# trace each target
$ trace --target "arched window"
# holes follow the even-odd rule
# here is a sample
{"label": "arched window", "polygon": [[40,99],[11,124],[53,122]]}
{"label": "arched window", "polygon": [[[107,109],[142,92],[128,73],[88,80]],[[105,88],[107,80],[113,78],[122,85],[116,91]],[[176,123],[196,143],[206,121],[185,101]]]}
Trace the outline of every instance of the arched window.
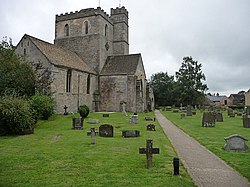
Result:
{"label": "arched window", "polygon": [[67,72],[66,83],[66,92],[70,92],[71,82],[72,70],[70,69],[69,68]]}
{"label": "arched window", "polygon": [[64,30],[65,36],[69,36],[69,25],[67,23],[64,28]]}
{"label": "arched window", "polygon": [[105,28],[105,37],[108,37],[108,27],[106,23]]}
{"label": "arched window", "polygon": [[87,78],[87,94],[91,93],[90,92],[90,73]]}
{"label": "arched window", "polygon": [[89,25],[88,21],[85,21],[84,24],[84,28],[85,34],[88,34],[89,32]]}

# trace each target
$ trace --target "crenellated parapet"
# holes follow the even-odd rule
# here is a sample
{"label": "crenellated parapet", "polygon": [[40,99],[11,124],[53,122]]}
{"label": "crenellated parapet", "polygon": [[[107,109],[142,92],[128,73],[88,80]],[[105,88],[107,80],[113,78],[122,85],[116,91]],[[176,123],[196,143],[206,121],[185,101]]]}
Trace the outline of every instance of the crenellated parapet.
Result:
{"label": "crenellated parapet", "polygon": [[128,18],[128,11],[127,10],[124,6],[120,8],[119,7],[115,8],[116,9],[111,8],[111,16],[114,15],[121,14],[125,14]]}
{"label": "crenellated parapet", "polygon": [[105,19],[110,22],[112,22],[109,16],[104,10],[99,7],[98,6],[95,10],[94,8],[83,9],[79,11],[72,12],[58,15],[56,15],[56,22],[68,20],[87,17],[93,16],[97,16],[99,15],[101,16]]}

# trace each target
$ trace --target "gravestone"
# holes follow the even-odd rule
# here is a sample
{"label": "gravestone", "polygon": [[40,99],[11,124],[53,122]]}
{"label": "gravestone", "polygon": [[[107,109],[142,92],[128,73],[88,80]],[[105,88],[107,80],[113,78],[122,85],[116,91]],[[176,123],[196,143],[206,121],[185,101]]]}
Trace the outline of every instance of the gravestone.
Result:
{"label": "gravestone", "polygon": [[123,130],[122,133],[122,137],[128,138],[131,137],[139,137],[140,135],[140,131],[136,130]]}
{"label": "gravestone", "polygon": [[166,111],[171,111],[172,109],[172,107],[170,106],[168,106],[166,107],[165,108]]}
{"label": "gravestone", "polygon": [[95,128],[90,128],[90,132],[87,132],[87,135],[90,136],[91,136],[91,144],[95,144],[95,136],[98,135],[98,132],[95,132]]}
{"label": "gravestone", "polygon": [[67,108],[68,108],[65,104],[64,108],[65,112],[64,110],[64,115],[68,115]]}
{"label": "gravestone", "polygon": [[150,131],[155,131],[155,125],[154,124],[150,124],[148,125],[147,126],[147,130]]}
{"label": "gravestone", "polygon": [[223,116],[221,112],[217,112],[215,115],[216,121],[219,122],[223,122]]}
{"label": "gravestone", "polygon": [[196,111],[193,110],[192,113],[192,115],[196,115]]}
{"label": "gravestone", "polygon": [[113,126],[108,124],[104,124],[100,126],[99,129],[99,136],[104,137],[113,137]]}
{"label": "gravestone", "polygon": [[245,117],[250,118],[250,106],[246,106],[245,109]]}
{"label": "gravestone", "polygon": [[229,117],[234,118],[235,117],[235,113],[231,113],[230,112]]}
{"label": "gravestone", "polygon": [[139,148],[139,154],[146,154],[146,159],[147,167],[148,169],[152,167],[152,155],[155,154],[159,154],[160,152],[159,148],[153,148],[153,140],[146,140],[146,148]]}
{"label": "gravestone", "polygon": [[178,113],[179,111],[179,109],[173,109],[173,111],[172,109],[173,113]]}
{"label": "gravestone", "polygon": [[126,102],[122,102],[122,111],[123,115],[128,116],[126,110]]}
{"label": "gravestone", "polygon": [[153,120],[150,116],[146,116],[145,119],[147,121],[153,121]]}
{"label": "gravestone", "polygon": [[226,138],[223,139],[226,141],[226,144],[224,145],[224,149],[228,151],[245,152],[249,151],[248,150],[248,146],[246,145],[246,141],[248,141],[248,140],[241,136],[237,134],[234,134]]}
{"label": "gravestone", "polygon": [[189,104],[187,107],[187,116],[192,116],[192,108]]}
{"label": "gravestone", "polygon": [[243,127],[246,128],[250,128],[250,118],[246,117],[243,117]]}
{"label": "gravestone", "polygon": [[88,123],[93,124],[98,124],[99,122],[99,120],[98,119],[88,118]]}
{"label": "gravestone", "polygon": [[72,121],[72,129],[77,130],[82,130],[83,128],[83,121],[84,121],[82,117],[77,117],[79,118],[73,118]]}
{"label": "gravestone", "polygon": [[202,123],[202,127],[215,127],[215,118],[213,113],[211,112],[203,112]]}
{"label": "gravestone", "polygon": [[129,119],[129,123],[132,124],[138,124],[138,115],[131,115]]}
{"label": "gravestone", "polygon": [[181,113],[180,118],[183,119],[184,119],[186,115],[184,114],[186,113]]}
{"label": "gravestone", "polygon": [[109,117],[109,114],[103,114],[103,117]]}
{"label": "gravestone", "polygon": [[234,110],[230,108],[227,110],[228,116],[231,116],[229,115],[235,113],[232,111]]}

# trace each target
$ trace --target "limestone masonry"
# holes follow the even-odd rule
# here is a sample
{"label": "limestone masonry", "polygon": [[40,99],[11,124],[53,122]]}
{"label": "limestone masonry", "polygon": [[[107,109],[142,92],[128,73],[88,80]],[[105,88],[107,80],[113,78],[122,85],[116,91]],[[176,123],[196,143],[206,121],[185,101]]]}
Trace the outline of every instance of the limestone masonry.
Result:
{"label": "limestone masonry", "polygon": [[95,8],[91,8],[73,12],[57,15],[55,19],[55,37],[54,44],[49,43],[25,34],[17,45],[16,53],[25,57],[25,59],[31,63],[35,63],[39,62],[43,64],[43,67],[49,69],[52,73],[54,80],[50,87],[57,104],[56,113],[63,113],[65,104],[70,112],[77,112],[78,105],[85,104],[93,111],[122,111],[122,104],[126,102],[126,111],[135,112],[141,112],[147,110],[152,110],[154,107],[154,100],[153,91],[147,82],[141,54],[129,54],[129,46],[128,13],[125,7],[113,9],[112,7],[110,16],[99,7]]}

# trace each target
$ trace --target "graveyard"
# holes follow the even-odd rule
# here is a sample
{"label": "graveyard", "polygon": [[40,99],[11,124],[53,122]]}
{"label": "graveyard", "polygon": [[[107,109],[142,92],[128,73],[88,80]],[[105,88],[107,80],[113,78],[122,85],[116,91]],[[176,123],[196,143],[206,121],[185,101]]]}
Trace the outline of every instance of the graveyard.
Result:
{"label": "graveyard", "polygon": [[[248,140],[250,139],[250,128],[243,128],[243,120],[241,115],[234,115],[234,117],[230,117],[227,113],[227,111],[223,111],[222,114],[224,119],[223,122],[215,122],[215,125],[213,126],[202,127],[202,113],[197,109],[196,115],[181,117],[182,113],[170,110],[169,111],[163,110],[165,111],[161,111],[164,116],[168,118],[172,122],[186,133],[195,139],[201,144],[223,160],[229,165],[239,172],[240,174],[244,176],[250,181],[250,154],[249,149],[247,152],[227,151],[224,148],[226,143],[225,139],[232,135],[241,136]],[[249,148],[250,144],[249,141],[246,141],[246,144]]]}
{"label": "graveyard", "polygon": [[[173,160],[177,155],[172,146],[160,127],[157,121],[154,121],[154,113],[150,112],[148,116],[146,113],[138,113],[138,124],[130,124],[130,112],[127,117],[120,112],[116,112],[104,117],[103,113],[90,113],[88,117],[84,120],[83,127],[76,130],[72,129],[72,118],[79,117],[79,114],[61,115],[53,115],[48,121],[44,120],[38,121],[34,134],[18,136],[0,136],[0,186],[104,186],[195,186],[192,180],[180,161],[180,176],[174,176]],[[146,155],[139,153],[140,149],[145,149],[147,140],[153,140],[153,149],[160,152],[152,155],[152,166],[147,170]],[[91,127],[100,134],[99,127],[105,124],[113,126],[113,137],[105,137],[95,134],[93,143],[91,135]],[[152,120],[146,121],[149,116]]]}

